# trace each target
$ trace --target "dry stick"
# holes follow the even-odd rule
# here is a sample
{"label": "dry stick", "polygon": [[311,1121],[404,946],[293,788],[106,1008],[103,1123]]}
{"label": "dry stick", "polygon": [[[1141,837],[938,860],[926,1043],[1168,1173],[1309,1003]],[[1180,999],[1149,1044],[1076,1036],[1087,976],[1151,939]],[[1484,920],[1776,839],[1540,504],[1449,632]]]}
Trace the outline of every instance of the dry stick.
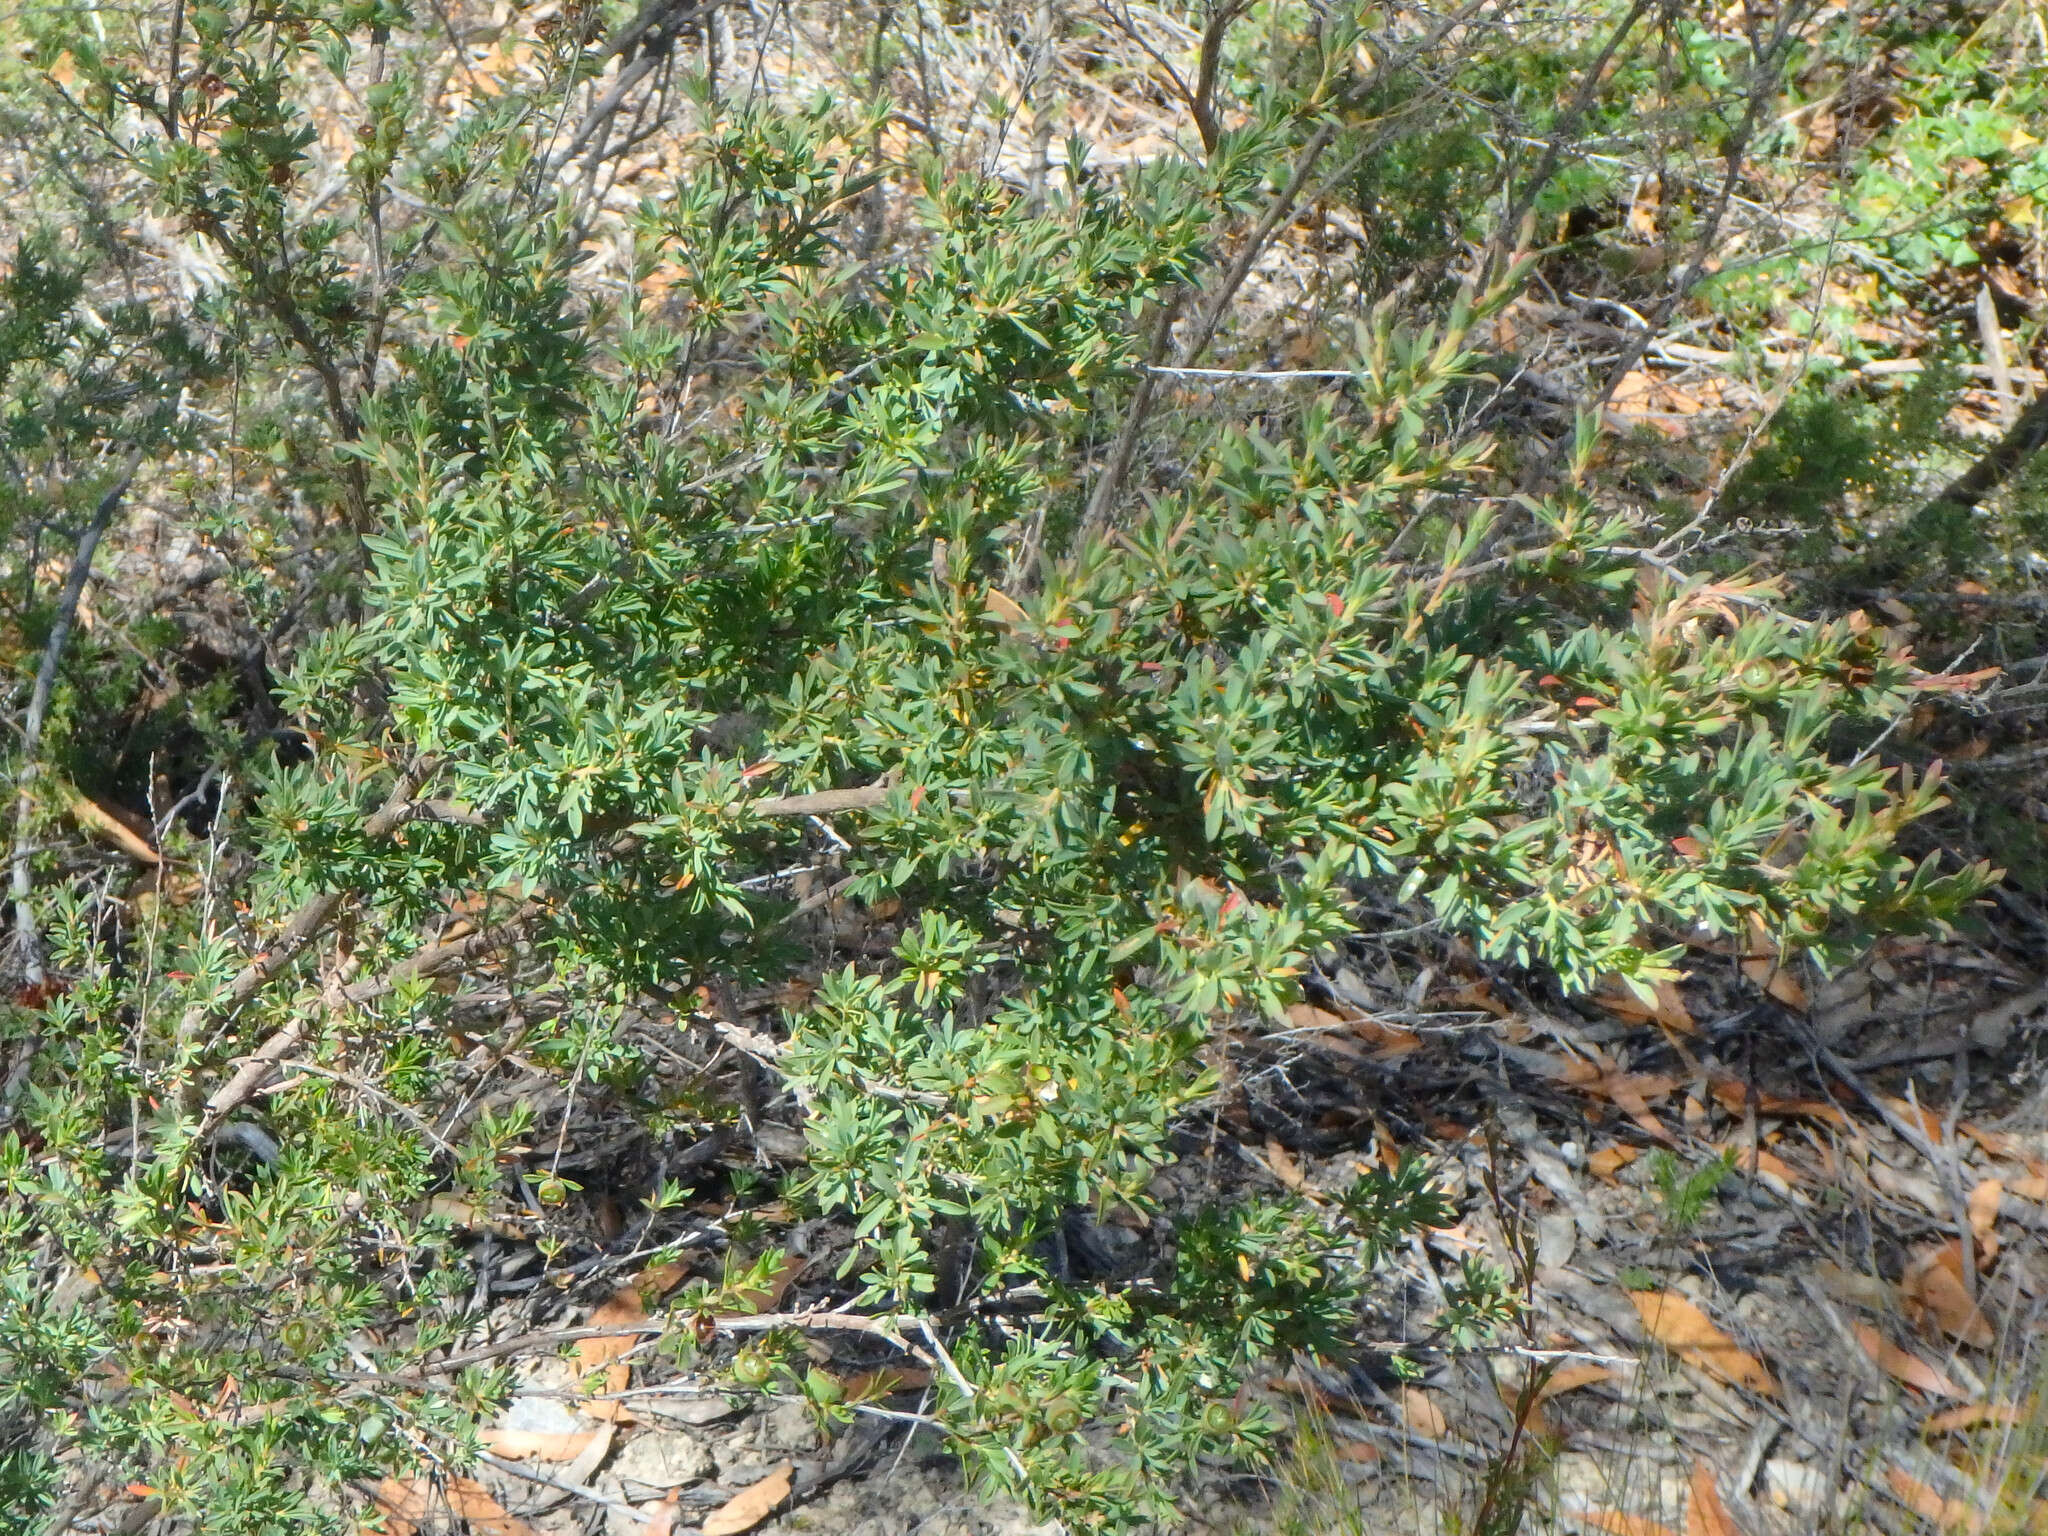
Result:
{"label": "dry stick", "polygon": [[[343,905],[344,892],[322,892],[300,906],[272,946],[251,959],[220,994],[191,1004],[180,1019],[176,1038],[180,1055],[191,1048],[208,1026],[228,1019],[324,931]],[[278,1036],[244,1061],[229,1083],[207,1105],[200,1135],[187,1145],[196,1147],[235,1105],[248,1097],[267,1075],[278,1055],[267,1056]],[[412,795],[432,770],[422,762],[401,774],[384,805],[365,822],[364,834],[373,841],[389,835],[409,817]],[[180,1092],[188,1113],[196,1111],[197,1080],[185,1083]],[[217,1115],[212,1104],[225,1101],[229,1088],[241,1085],[245,1075],[253,1071],[255,1076]],[[284,1030],[295,1038],[279,1051],[289,1049],[303,1029],[303,1021],[297,1019]]]}
{"label": "dry stick", "polygon": [[2048,393],[2043,394],[2019,414],[2001,440],[1920,509],[1915,518],[1923,521],[1943,509],[1968,512],[2007,482],[2032,456],[2048,444]]}
{"label": "dry stick", "polygon": [[[1725,154],[1725,172],[1713,210],[1695,242],[1688,263],[1659,304],[1655,318],[1634,340],[1612,367],[1591,409],[1601,412],[1612,399],[1624,378],[1635,369],[1662,333],[1672,314],[1705,274],[1707,263],[1733,200],[1752,139],[1786,49],[1793,38],[1793,19],[1802,9],[1794,4],[1781,13],[1775,34],[1756,56],[1744,116]],[[1538,460],[1538,472],[1554,458],[1555,449]]]}
{"label": "dry stick", "polygon": [[100,500],[81,540],[58,602],[57,611],[33,685],[23,732],[23,766],[18,780],[15,836],[11,859],[11,894],[15,909],[16,940],[22,958],[24,980],[30,988],[39,988],[46,978],[39,932],[30,905],[31,888],[29,827],[34,808],[36,782],[40,774],[40,742],[57,673],[99,543],[133,477],[142,451],[132,447],[119,478]]}
{"label": "dry stick", "polygon": [[1110,461],[1094,487],[1082,521],[1083,530],[1102,528],[1108,521],[1108,512],[1127,477],[1138,439],[1157,391],[1157,375],[1152,371],[1165,356],[1171,340],[1171,331],[1186,301],[1187,289],[1178,289],[1161,314],[1142,372],[1111,454]]}
{"label": "dry stick", "polygon": [[[119,479],[101,500],[83,536],[60,599],[57,613],[34,683],[24,729],[23,764],[18,786],[15,832],[11,854],[11,896],[14,904],[16,942],[23,966],[23,979],[29,988],[39,989],[46,979],[40,934],[31,909],[31,859],[37,848],[29,834],[36,782],[40,772],[40,739],[57,670],[98,544],[139,463],[140,449],[132,449]],[[4,1083],[0,1083],[0,1128],[12,1122],[14,1105],[26,1083],[40,1046],[40,1034],[32,1032],[17,1042]]]}
{"label": "dry stick", "polygon": [[1235,259],[1209,309],[1191,339],[1184,360],[1192,365],[1206,350],[1237,293],[1264,252],[1272,236],[1293,211],[1301,193],[1320,158],[1339,130],[1334,122],[1324,122],[1306,142],[1285,185],[1270,202],[1260,222]]}
{"label": "dry stick", "polygon": [[[1137,443],[1157,392],[1158,369],[1171,343],[1171,333],[1190,292],[1182,286],[1163,311],[1108,465],[1094,487],[1083,520],[1084,529],[1102,528],[1130,470]],[[1325,123],[1313,134],[1300,155],[1286,186],[1271,200],[1264,216],[1226,275],[1225,281],[1186,354],[1190,361],[1199,356],[1213,336],[1224,313],[1276,229],[1292,209],[1315,164],[1336,133],[1335,124]]]}
{"label": "dry stick", "polygon": [[[1338,132],[1338,123],[1326,120],[1304,145],[1286,186],[1271,201],[1258,226],[1238,254],[1185,352],[1183,364],[1195,364],[1213,339],[1230,305],[1278,228],[1291,215],[1316,164]],[[1181,288],[1163,315],[1107,467],[1097,482],[1082,521],[1083,530],[1102,528],[1129,472],[1137,442],[1155,398],[1164,356],[1189,290]],[[1386,78],[1396,66],[1421,55],[1482,7],[1484,0],[1471,0],[1440,22],[1427,39],[1373,70],[1372,84]],[[1638,0],[1639,11],[1649,1]]]}
{"label": "dry stick", "polygon": [[181,100],[180,69],[180,51],[185,7],[184,0],[174,0],[170,26],[165,124],[167,138],[174,144],[178,139]]}
{"label": "dry stick", "polygon": [[1889,1128],[1924,1158],[1930,1167],[1941,1174],[1954,1210],[1953,1220],[1965,1246],[1971,1239],[1966,1196],[1961,1189],[1959,1161],[1952,1147],[1945,1154],[1922,1131],[1866,1085],[1854,1066],[1824,1044],[1808,1026],[1795,1025],[1809,1054],[1846,1084]]}
{"label": "dry stick", "polygon": [[1224,41],[1230,27],[1247,8],[1248,0],[1216,0],[1202,39],[1195,90],[1189,104],[1206,153],[1213,155],[1221,138],[1213,107]]}
{"label": "dry stick", "polygon": [[[514,936],[545,909],[540,903],[529,903],[511,919],[455,941],[422,947],[383,975],[342,989],[341,995],[348,1003],[362,1003],[387,995],[406,979],[444,975]],[[305,1036],[305,1018],[293,1020],[239,1062],[237,1069],[206,1103],[194,1145],[212,1135],[232,1112],[254,1097]],[[320,907],[322,927],[342,898],[318,898],[301,909],[301,917]]]}
{"label": "dry stick", "polygon": [[1523,220],[1532,210],[1545,185],[1555,173],[1567,139],[1590,106],[1612,58],[1648,8],[1651,0],[1637,0],[1615,29],[1596,61],[1585,73],[1578,92],[1559,121],[1536,168],[1520,196],[1510,204],[1497,228],[1481,270],[1482,281],[1474,287],[1487,288],[1498,273],[1500,260],[1509,254],[1506,242],[1515,241]]}
{"label": "dry stick", "polygon": [[548,909],[541,902],[528,902],[507,920],[455,940],[423,947],[395,965],[388,973],[343,987],[341,995],[348,1003],[359,1004],[386,996],[408,979],[438,977],[463,968],[468,962],[514,938]]}
{"label": "dry stick", "polygon": [[[532,1349],[551,1348],[561,1344],[597,1338],[663,1335],[678,1326],[674,1319],[587,1326],[520,1335],[418,1367],[419,1374],[447,1374]],[[825,1311],[808,1311],[711,1317],[703,1320],[721,1332],[736,1333],[772,1331],[784,1327],[825,1331],[860,1332],[876,1336],[916,1356],[923,1354],[902,1336],[901,1319]],[[694,1319],[684,1319],[683,1326],[690,1326]]]}
{"label": "dry stick", "polygon": [[[227,1018],[326,929],[342,905],[344,894],[334,891],[312,898],[297,911],[276,944],[245,966],[220,999],[192,1005],[180,1022],[179,1041],[190,1044],[209,1023]],[[528,903],[506,921],[457,940],[423,947],[383,975],[342,989],[342,999],[359,1004],[387,995],[408,978],[443,976],[514,937],[547,909],[542,903]],[[235,1071],[205,1103],[194,1147],[213,1134],[232,1112],[252,1098],[304,1038],[305,1019],[294,1019],[238,1063]],[[413,819],[438,820],[476,827],[489,825],[485,817],[444,800],[412,801],[410,797],[428,774],[424,766],[402,777],[384,806],[364,824],[365,836],[379,840]],[[797,817],[878,806],[887,798],[889,786],[878,785],[756,800],[748,807],[763,818]]]}

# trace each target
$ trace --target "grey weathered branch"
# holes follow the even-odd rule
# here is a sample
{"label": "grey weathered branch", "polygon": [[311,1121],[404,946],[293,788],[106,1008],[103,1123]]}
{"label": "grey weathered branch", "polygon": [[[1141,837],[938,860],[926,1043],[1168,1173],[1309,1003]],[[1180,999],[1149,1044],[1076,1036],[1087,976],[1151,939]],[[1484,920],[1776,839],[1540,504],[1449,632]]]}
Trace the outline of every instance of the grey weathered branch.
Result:
{"label": "grey weathered branch", "polygon": [[2048,393],[2043,394],[2018,415],[2001,439],[1926,504],[1917,515],[1923,519],[1942,510],[1970,511],[2006,483],[2026,462],[2048,444]]}
{"label": "grey weathered branch", "polygon": [[55,680],[99,543],[133,478],[140,459],[139,447],[130,450],[120,476],[101,498],[77,548],[33,684],[23,731],[22,766],[17,783],[16,825],[11,858],[11,894],[15,909],[15,929],[26,985],[38,988],[45,979],[41,940],[29,901],[32,889],[29,854],[36,784],[41,771],[40,743]]}

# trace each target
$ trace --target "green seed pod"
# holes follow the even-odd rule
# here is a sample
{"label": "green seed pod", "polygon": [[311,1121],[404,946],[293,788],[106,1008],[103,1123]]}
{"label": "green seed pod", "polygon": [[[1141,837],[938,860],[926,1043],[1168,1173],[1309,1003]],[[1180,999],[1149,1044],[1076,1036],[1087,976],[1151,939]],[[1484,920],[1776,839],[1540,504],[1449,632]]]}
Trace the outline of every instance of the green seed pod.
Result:
{"label": "green seed pod", "polygon": [[735,1381],[744,1386],[757,1389],[766,1385],[773,1373],[775,1363],[765,1352],[750,1346],[737,1354],[730,1368],[730,1373]]}

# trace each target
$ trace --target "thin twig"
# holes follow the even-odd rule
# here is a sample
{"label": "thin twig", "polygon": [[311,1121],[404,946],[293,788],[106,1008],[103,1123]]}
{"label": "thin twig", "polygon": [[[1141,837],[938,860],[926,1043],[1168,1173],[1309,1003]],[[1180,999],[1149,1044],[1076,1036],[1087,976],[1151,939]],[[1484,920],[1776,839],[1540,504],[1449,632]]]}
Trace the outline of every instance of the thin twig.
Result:
{"label": "thin twig", "polygon": [[57,605],[57,609],[34,682],[23,732],[22,766],[18,780],[14,845],[11,857],[11,894],[15,909],[15,932],[26,986],[39,989],[46,979],[41,940],[30,902],[32,886],[29,855],[36,783],[41,771],[40,744],[54,683],[98,545],[131,482],[142,453],[139,447],[131,448],[119,477],[102,497],[81,539]]}

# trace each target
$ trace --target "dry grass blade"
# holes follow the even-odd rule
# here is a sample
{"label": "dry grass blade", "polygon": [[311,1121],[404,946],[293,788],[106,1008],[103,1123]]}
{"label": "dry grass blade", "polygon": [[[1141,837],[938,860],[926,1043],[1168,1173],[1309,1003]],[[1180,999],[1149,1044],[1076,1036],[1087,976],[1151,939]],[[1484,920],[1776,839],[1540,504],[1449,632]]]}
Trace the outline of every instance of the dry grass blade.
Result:
{"label": "dry grass blade", "polygon": [[1679,1536],[1670,1527],[1645,1517],[1614,1510],[1594,1509],[1577,1513],[1569,1517],[1583,1528],[1604,1533],[1608,1536]]}

